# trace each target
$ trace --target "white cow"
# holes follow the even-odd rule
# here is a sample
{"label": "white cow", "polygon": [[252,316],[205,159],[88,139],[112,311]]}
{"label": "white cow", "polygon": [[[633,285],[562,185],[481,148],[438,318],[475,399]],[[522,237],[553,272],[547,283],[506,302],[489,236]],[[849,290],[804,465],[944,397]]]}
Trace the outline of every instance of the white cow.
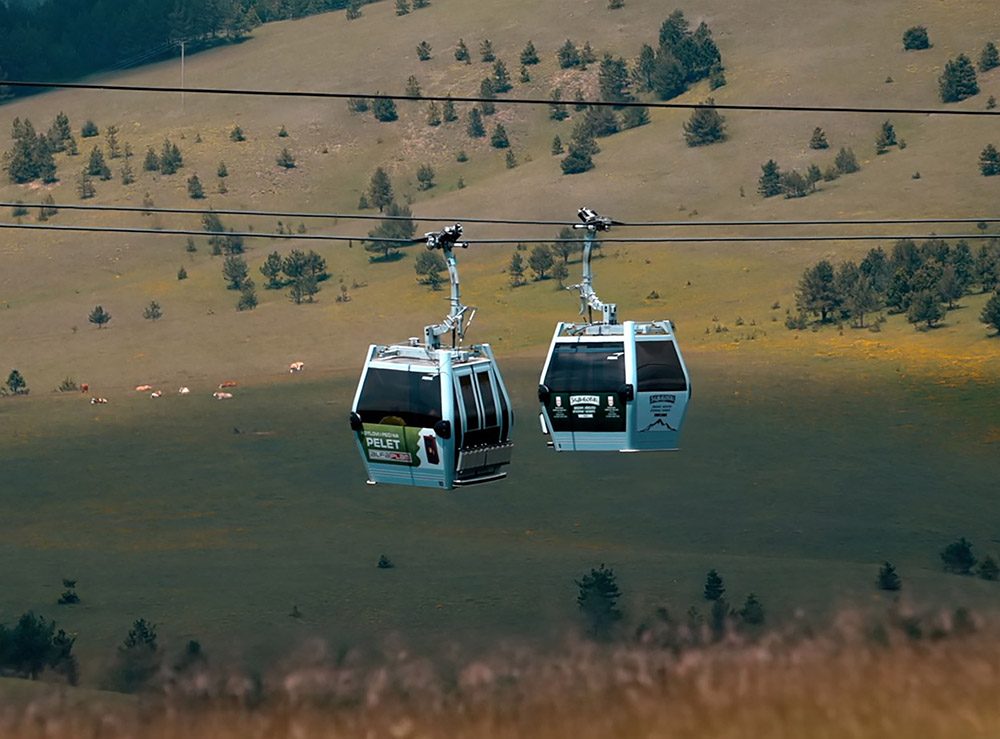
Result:
{"label": "white cow", "polygon": [[101,397],[91,397],[90,402],[92,404],[108,404],[108,399]]}
{"label": "white cow", "polygon": [[289,372],[293,373],[302,371],[305,363],[301,361],[297,361],[289,364]]}
{"label": "white cow", "polygon": [[191,390],[186,386],[182,386],[177,392],[181,395],[185,395],[190,394]]}
{"label": "white cow", "polygon": [[222,392],[216,391],[218,392],[213,393],[213,397],[220,400],[223,399],[233,399],[233,393]]}
{"label": "white cow", "polygon": [[153,392],[152,392],[150,396],[152,398],[160,398],[163,394],[161,390],[157,390]]}

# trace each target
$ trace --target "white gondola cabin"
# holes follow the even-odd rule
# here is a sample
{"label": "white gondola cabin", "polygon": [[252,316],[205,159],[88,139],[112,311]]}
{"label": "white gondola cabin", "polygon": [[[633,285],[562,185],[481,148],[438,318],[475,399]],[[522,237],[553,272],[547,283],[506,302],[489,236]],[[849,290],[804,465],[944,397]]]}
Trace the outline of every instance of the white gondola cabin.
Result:
{"label": "white gondola cabin", "polygon": [[543,432],[551,436],[551,446],[558,451],[661,451],[678,449],[681,429],[690,395],[690,380],[671,323],[665,320],[644,322],[628,321],[617,323],[617,305],[602,302],[593,291],[590,258],[596,230],[608,230],[612,222],[588,209],[581,209],[580,216],[587,233],[583,258],[583,282],[576,286],[581,296],[581,313],[599,311],[602,320],[557,325],[541,375],[538,395],[541,406],[540,420]]}
{"label": "white gondola cabin", "polygon": [[[351,423],[371,483],[383,482],[444,489],[502,479],[511,458],[513,416],[510,399],[489,344],[461,347],[468,308],[460,303],[457,267],[451,249],[462,232],[460,224],[427,235],[428,248],[443,249],[451,278],[451,312],[442,324],[425,327],[425,342],[413,337],[403,344],[370,346],[352,406]],[[453,347],[441,347],[440,336],[452,333]]]}

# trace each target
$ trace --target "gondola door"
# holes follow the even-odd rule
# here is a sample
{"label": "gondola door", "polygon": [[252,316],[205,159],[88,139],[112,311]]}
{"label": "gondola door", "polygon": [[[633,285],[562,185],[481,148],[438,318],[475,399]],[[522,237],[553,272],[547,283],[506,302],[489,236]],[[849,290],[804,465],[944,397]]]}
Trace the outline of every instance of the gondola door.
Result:
{"label": "gondola door", "polygon": [[455,368],[453,384],[456,426],[456,446],[455,483],[459,484],[484,481],[502,476],[498,471],[499,466],[507,464],[510,459],[509,435],[511,422],[508,399],[491,363],[481,362],[470,365]]}
{"label": "gondola door", "polygon": [[664,334],[636,335],[634,326],[629,326],[630,322],[626,322],[627,332],[633,336],[635,371],[635,399],[629,421],[629,446],[635,450],[676,450],[679,445],[679,438],[690,392],[688,375],[671,330]]}

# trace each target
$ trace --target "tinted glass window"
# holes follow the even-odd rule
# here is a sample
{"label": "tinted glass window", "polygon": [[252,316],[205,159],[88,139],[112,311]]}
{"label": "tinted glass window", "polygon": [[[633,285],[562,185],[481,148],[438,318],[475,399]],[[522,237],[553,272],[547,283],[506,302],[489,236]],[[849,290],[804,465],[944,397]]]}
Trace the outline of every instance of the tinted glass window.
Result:
{"label": "tinted glass window", "polygon": [[685,391],[687,387],[682,366],[673,341],[661,340],[636,341],[636,353],[638,392],[659,391]]}
{"label": "tinted glass window", "polygon": [[495,400],[493,390],[491,385],[488,371],[478,371],[476,374],[483,406],[483,428],[489,428],[498,426],[498,420]]}
{"label": "tinted glass window", "polygon": [[479,417],[471,375],[466,374],[459,377],[459,385],[466,416],[467,430],[475,430],[480,428]]}
{"label": "tinted glass window", "polygon": [[440,382],[439,376],[415,372],[377,368],[370,368],[367,374],[358,405],[358,412],[364,423],[384,423],[386,419],[401,419],[406,426],[431,427],[442,418]]}
{"label": "tinted glass window", "polygon": [[544,383],[554,392],[576,391],[581,392],[617,392],[625,382],[624,357],[623,342],[590,342],[588,343],[556,343]]}

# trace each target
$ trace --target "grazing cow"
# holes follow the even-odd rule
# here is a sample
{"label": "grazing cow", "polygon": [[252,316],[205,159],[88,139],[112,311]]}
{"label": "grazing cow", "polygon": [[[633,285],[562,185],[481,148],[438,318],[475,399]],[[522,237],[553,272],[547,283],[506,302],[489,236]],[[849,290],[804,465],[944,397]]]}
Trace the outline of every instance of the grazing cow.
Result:
{"label": "grazing cow", "polygon": [[289,365],[289,373],[300,372],[304,367],[304,362],[300,361],[296,361]]}
{"label": "grazing cow", "polygon": [[237,387],[238,383],[234,381],[225,381],[218,386],[220,390],[228,388]]}
{"label": "grazing cow", "polygon": [[139,385],[134,389],[138,392],[147,392],[153,390],[153,388],[151,385],[147,385]]}
{"label": "grazing cow", "polygon": [[163,395],[162,391],[158,390],[153,392],[152,392],[150,396],[152,398],[159,398]]}
{"label": "grazing cow", "polygon": [[191,390],[187,387],[186,386],[179,388],[178,393],[182,395],[185,395],[190,394]]}
{"label": "grazing cow", "polygon": [[82,383],[81,386],[81,393],[86,394],[90,393],[89,392],[89,384],[87,383]]}
{"label": "grazing cow", "polygon": [[90,402],[92,404],[107,404],[108,402],[107,398],[97,397],[91,397]]}
{"label": "grazing cow", "polygon": [[233,398],[233,394],[224,392],[215,392],[212,396],[219,400],[224,399],[229,399]]}

